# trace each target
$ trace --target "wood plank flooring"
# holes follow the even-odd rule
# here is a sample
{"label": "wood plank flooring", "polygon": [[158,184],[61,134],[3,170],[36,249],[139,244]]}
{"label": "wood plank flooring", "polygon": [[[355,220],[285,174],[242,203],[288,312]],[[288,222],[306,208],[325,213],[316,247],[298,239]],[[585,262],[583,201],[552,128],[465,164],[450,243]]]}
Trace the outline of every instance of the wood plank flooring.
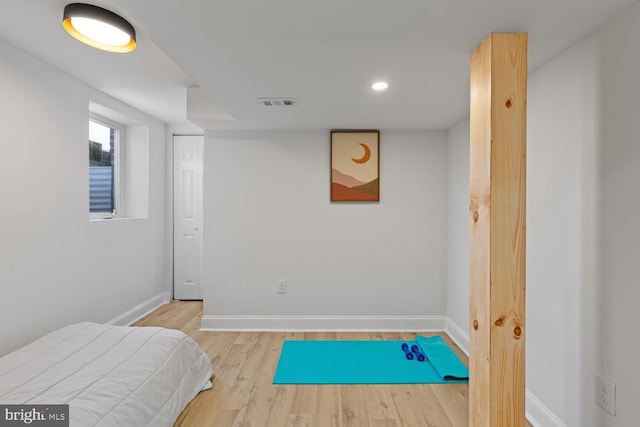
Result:
{"label": "wood plank flooring", "polygon": [[[157,309],[134,324],[136,326],[160,326],[182,330],[197,341],[210,358],[214,370],[213,389],[201,393],[185,408],[173,427],[423,427],[468,427],[468,384],[368,385],[277,385],[271,384],[284,339],[337,339],[414,340],[415,333],[334,333],[203,332],[199,330],[202,313],[202,302],[175,301]],[[466,364],[468,360],[464,353],[443,333],[443,337]]]}

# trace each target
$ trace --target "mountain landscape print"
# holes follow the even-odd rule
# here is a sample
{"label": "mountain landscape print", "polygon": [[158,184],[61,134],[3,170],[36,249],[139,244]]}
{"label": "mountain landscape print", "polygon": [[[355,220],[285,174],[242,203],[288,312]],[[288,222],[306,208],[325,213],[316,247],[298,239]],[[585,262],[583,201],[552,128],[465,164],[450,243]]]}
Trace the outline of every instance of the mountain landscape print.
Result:
{"label": "mountain landscape print", "polygon": [[357,131],[331,131],[331,201],[379,201],[379,131]]}

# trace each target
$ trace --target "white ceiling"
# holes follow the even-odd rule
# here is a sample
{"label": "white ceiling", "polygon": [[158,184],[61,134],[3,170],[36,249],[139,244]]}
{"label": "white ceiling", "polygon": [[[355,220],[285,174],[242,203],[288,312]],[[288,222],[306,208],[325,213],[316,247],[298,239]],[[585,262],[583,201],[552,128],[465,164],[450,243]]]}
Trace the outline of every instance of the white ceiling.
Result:
{"label": "white ceiling", "polygon": [[[137,30],[138,49],[130,54],[112,54],[86,47],[66,34],[61,27],[62,10],[69,0],[0,0],[0,37],[56,66],[80,80],[167,123],[184,123],[187,119],[187,87],[189,91],[189,118],[206,129],[320,129],[343,128],[403,129],[446,129],[468,114],[470,52],[491,32],[525,31],[529,33],[529,70],[536,68],[638,1],[632,0],[321,0],[97,0],[92,3],[110,9],[128,19]],[[295,107],[263,107],[256,102],[258,97],[293,97],[298,101]],[[388,80],[389,90],[375,94],[369,86],[376,80]],[[20,29],[27,20],[34,31]]]}

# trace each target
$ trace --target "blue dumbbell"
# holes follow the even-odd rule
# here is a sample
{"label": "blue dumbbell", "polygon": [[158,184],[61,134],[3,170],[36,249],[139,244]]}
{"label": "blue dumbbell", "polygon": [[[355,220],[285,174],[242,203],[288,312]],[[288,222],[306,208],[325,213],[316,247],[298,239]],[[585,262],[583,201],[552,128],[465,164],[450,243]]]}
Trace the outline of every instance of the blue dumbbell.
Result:
{"label": "blue dumbbell", "polygon": [[404,352],[407,359],[409,360],[413,360],[414,356],[410,349],[409,348],[408,344],[404,343],[402,343],[401,347]]}
{"label": "blue dumbbell", "polygon": [[425,356],[417,345],[412,345],[411,347],[411,351],[415,354],[418,361],[421,362],[425,361],[426,357]]}

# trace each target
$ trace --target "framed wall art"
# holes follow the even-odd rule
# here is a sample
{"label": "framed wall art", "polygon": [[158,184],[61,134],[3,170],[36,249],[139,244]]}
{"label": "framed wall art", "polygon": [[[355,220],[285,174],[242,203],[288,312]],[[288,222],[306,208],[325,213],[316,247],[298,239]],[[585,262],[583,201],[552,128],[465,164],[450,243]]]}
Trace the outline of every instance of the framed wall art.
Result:
{"label": "framed wall art", "polygon": [[331,135],[331,201],[360,202],[380,201],[379,180],[379,130],[332,130]]}

